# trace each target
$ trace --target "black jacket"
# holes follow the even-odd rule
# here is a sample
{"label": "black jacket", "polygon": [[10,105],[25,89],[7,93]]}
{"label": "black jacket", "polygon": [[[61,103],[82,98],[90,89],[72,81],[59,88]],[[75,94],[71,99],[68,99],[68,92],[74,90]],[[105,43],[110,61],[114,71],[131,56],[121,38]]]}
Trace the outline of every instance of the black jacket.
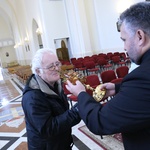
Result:
{"label": "black jacket", "polygon": [[78,103],[79,113],[81,117],[84,121],[89,129],[94,133],[100,135],[107,135],[117,133],[122,133],[124,146],[126,150],[150,150],[150,50],[144,54],[141,60],[141,65],[126,76],[123,80],[122,84],[116,87],[117,95],[108,102],[103,106],[95,101],[92,97],[85,92],[81,92],[78,97]]}
{"label": "black jacket", "polygon": [[23,92],[22,106],[25,114],[26,125],[28,142],[28,149],[31,150],[71,150],[70,145],[72,144],[71,127],[75,125],[80,122],[80,118],[76,109],[74,108],[73,107],[70,111],[69,109],[69,105],[67,101],[66,95],[64,95],[61,84],[60,82],[56,83],[54,89],[51,87],[38,76],[36,75],[32,75],[27,83]]}

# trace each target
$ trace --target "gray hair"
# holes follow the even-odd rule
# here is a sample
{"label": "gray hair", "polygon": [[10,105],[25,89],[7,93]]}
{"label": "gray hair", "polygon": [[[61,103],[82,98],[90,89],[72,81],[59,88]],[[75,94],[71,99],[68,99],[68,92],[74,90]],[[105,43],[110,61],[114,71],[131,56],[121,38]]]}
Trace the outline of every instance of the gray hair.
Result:
{"label": "gray hair", "polygon": [[121,14],[118,22],[118,24],[119,28],[122,24],[122,23],[126,23],[125,24],[131,32],[133,34],[139,29],[143,30],[150,38],[150,2],[141,2],[136,4],[135,4],[131,6],[131,7],[127,9]]}
{"label": "gray hair", "polygon": [[37,50],[32,60],[31,69],[33,74],[37,74],[36,70],[42,68],[42,60],[43,56],[45,53],[49,53],[54,54],[52,49],[46,48],[41,48],[43,49],[39,49],[38,52]]}

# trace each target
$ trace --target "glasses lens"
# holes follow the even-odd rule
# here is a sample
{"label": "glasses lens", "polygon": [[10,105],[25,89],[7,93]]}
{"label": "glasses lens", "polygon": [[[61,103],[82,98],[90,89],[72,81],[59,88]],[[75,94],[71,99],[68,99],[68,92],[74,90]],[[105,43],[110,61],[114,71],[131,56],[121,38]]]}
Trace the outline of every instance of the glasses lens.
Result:
{"label": "glasses lens", "polygon": [[61,65],[61,63],[59,61],[55,63],[55,66],[60,67]]}
{"label": "glasses lens", "polygon": [[52,65],[47,68],[48,69],[50,70],[54,70],[56,67],[60,67],[61,66],[61,62],[58,61],[58,62],[53,63]]}

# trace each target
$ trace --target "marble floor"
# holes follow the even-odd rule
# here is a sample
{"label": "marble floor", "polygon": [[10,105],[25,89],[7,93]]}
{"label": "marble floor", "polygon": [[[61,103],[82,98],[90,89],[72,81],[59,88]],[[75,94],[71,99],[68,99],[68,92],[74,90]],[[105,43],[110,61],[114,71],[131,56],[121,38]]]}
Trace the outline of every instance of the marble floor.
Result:
{"label": "marble floor", "polygon": [[[18,81],[17,77],[8,73],[7,70],[0,70],[0,149],[3,150],[27,150],[27,141],[25,124],[23,111],[21,106],[22,92],[24,85]],[[107,150],[107,148],[102,147],[93,140],[87,136],[82,132],[78,129],[83,126],[84,126],[84,122],[82,120],[78,125],[74,126],[72,132],[75,145],[73,146],[73,150]],[[117,150],[112,146],[111,150]],[[120,148],[120,150],[124,149]]]}

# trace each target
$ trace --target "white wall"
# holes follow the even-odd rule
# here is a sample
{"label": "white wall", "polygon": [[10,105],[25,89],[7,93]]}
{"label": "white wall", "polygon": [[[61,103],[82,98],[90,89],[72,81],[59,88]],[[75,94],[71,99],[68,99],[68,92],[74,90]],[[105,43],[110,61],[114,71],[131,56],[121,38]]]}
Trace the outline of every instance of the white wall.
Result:
{"label": "white wall", "polygon": [[43,29],[43,33],[45,37],[46,40],[43,39],[44,46],[47,47],[53,48],[55,50],[54,38],[55,39],[57,39],[69,37],[68,25],[67,24],[66,15],[65,13],[63,1],[54,1],[45,0],[41,1],[42,21]]}
{"label": "white wall", "polygon": [[[8,46],[6,47],[0,48],[0,57],[2,64],[3,67],[7,67],[7,63],[9,63],[15,61],[16,61],[16,57],[17,59],[16,54],[14,51],[13,46]],[[9,54],[9,55],[7,58],[6,53],[7,51]]]}
{"label": "white wall", "polygon": [[98,0],[100,1],[94,1],[96,2],[95,5],[96,14],[97,18],[97,23],[99,28],[98,32],[99,30],[100,43],[101,47],[100,48],[102,52],[117,51],[123,51],[123,43],[120,39],[120,34],[121,33],[117,32],[116,26],[116,23],[119,17],[118,7],[122,9],[123,11],[132,4],[138,2],[142,1],[140,0],[125,0],[127,1],[121,0],[112,0],[114,1],[107,0],[103,1]]}
{"label": "white wall", "polygon": [[[129,1],[133,3],[142,1],[140,0],[126,0],[128,1],[120,0],[114,0],[112,1],[108,0],[102,1],[104,0],[64,0],[60,1],[38,0],[2,0],[0,3],[0,10],[2,6],[8,15],[8,19],[10,19],[11,26],[13,30],[15,42],[22,42],[22,45],[16,49],[16,54],[18,61],[22,64],[30,64],[32,57],[37,49],[37,44],[34,39],[33,33],[35,33],[32,28],[33,24],[33,19],[35,20],[42,31],[42,39],[44,47],[49,47],[55,49],[55,44],[53,40],[63,38],[69,38],[70,51],[71,57],[79,57],[87,55],[97,54],[102,52],[106,53],[110,51],[123,51],[123,44],[120,38],[120,33],[117,32],[116,26],[116,22],[119,16],[119,14],[117,10],[118,4]],[[24,40],[27,35],[29,37],[29,41],[30,51],[26,51],[25,46],[26,44]],[[123,3],[119,7],[123,6]]]}

